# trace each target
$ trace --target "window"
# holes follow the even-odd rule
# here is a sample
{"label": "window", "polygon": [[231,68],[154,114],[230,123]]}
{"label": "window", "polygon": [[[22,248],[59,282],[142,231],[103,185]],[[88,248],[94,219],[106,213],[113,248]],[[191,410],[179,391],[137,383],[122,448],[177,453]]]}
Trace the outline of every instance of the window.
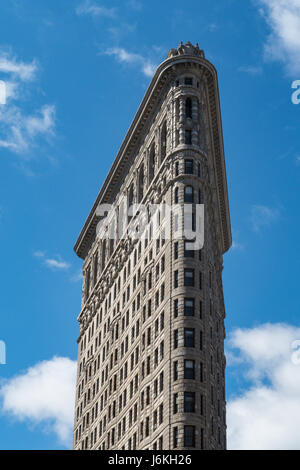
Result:
{"label": "window", "polygon": [[184,426],[184,447],[195,447],[195,426]]}
{"label": "window", "polygon": [[154,176],[155,168],[155,146],[156,145],[152,144],[150,152],[150,157],[149,174],[149,183],[153,180]]}
{"label": "window", "polygon": [[175,164],[175,176],[178,176],[179,174],[179,164],[178,160]]}
{"label": "window", "polygon": [[187,145],[191,145],[192,143],[192,131],[190,129],[186,129],[185,132],[185,144]]}
{"label": "window", "polygon": [[184,363],[184,378],[187,379],[195,379],[195,361],[193,360],[185,360]]}
{"label": "window", "polygon": [[164,383],[164,374],[165,373],[161,372],[159,378],[159,391],[161,392],[163,391]]}
{"label": "window", "polygon": [[142,165],[139,171],[138,182],[138,202],[141,202],[143,198],[144,194],[144,169],[143,165]]}
{"label": "window", "polygon": [[178,242],[175,242],[174,247],[174,259],[177,260],[178,258]]}
{"label": "window", "polygon": [[184,202],[187,203],[193,203],[194,201],[193,191],[193,187],[191,186],[185,186],[184,193]]}
{"label": "window", "polygon": [[178,204],[179,200],[179,189],[177,186],[175,189],[174,200],[175,204]]}
{"label": "window", "polygon": [[185,392],[184,395],[184,412],[187,413],[194,413],[195,411],[195,392]]}
{"label": "window", "polygon": [[185,174],[193,174],[194,172],[194,161],[192,160],[185,160]]}
{"label": "window", "polygon": [[173,448],[177,448],[178,446],[178,427],[174,427],[173,430]]}
{"label": "window", "polygon": [[145,429],[145,436],[148,437],[150,433],[150,418],[148,417],[146,418]]}
{"label": "window", "polygon": [[194,316],[194,299],[192,298],[185,298],[184,301],[184,315],[187,316]]}
{"label": "window", "polygon": [[86,299],[88,298],[90,290],[90,268],[88,268],[86,274],[86,284],[85,288],[86,292]]}
{"label": "window", "polygon": [[190,347],[194,348],[195,346],[195,329],[184,328],[184,346],[186,347]]}
{"label": "window", "polygon": [[193,243],[189,241],[185,241],[184,244],[184,257],[187,258],[194,258],[194,250],[192,249],[188,249],[189,245],[190,245]]}
{"label": "window", "polygon": [[173,396],[173,414],[177,414],[178,412],[178,393],[175,393]]}
{"label": "window", "polygon": [[192,102],[191,98],[187,98],[185,102],[185,114],[186,118],[192,118]]}
{"label": "window", "polygon": [[177,381],[178,379],[178,361],[174,361],[173,366],[173,377],[174,381]]}
{"label": "window", "polygon": [[184,82],[185,85],[193,85],[193,78],[191,77],[185,77]]}
{"label": "window", "polygon": [[163,404],[160,404],[159,407],[159,424],[162,424],[163,422]]}
{"label": "window", "polygon": [[95,285],[97,281],[98,269],[98,253],[96,253],[94,260],[94,270],[93,277],[94,285]]}
{"label": "window", "polygon": [[202,204],[202,192],[200,188],[198,191],[198,203],[201,204]]}
{"label": "window", "polygon": [[161,134],[161,160],[163,161],[166,155],[166,151],[167,135],[167,130],[166,123],[165,121],[162,127]]}
{"label": "window", "polygon": [[178,299],[175,299],[174,302],[174,317],[177,318],[178,316]]}
{"label": "window", "polygon": [[186,286],[193,287],[194,285],[194,270],[192,269],[185,269],[184,272],[184,285]]}
{"label": "window", "polygon": [[174,349],[177,349],[178,347],[178,329],[174,330]]}
{"label": "window", "polygon": [[177,288],[178,286],[178,271],[177,269],[174,273],[174,288]]}

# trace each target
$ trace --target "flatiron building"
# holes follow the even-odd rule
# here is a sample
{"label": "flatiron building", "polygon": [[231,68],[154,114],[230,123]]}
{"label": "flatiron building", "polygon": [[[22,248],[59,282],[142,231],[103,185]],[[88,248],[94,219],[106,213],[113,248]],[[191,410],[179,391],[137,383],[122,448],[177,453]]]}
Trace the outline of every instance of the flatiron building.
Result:
{"label": "flatiron building", "polygon": [[[217,74],[215,68],[205,57],[202,50],[188,42],[172,50],[156,71],[75,245],[75,252],[83,261],[83,284],[81,309],[78,319],[80,325],[73,449],[128,450],[161,449],[165,450],[226,449],[226,422],[224,328],[225,310],[222,283],[223,255],[232,245]],[[191,209],[190,221],[195,235],[202,230],[204,243],[192,247],[184,231],[178,236],[185,220],[179,213],[165,208],[182,208],[188,205]],[[199,206],[204,208],[201,228],[197,224],[196,210]]]}

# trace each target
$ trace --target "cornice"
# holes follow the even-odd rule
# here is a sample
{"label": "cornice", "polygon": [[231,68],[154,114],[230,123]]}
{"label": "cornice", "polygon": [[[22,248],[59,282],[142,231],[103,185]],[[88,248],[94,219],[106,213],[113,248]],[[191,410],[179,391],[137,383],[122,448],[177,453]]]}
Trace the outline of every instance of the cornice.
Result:
{"label": "cornice", "polygon": [[107,203],[112,204],[119,185],[120,178],[126,173],[146,123],[154,109],[165,84],[175,78],[177,65],[184,64],[187,69],[193,65],[200,68],[207,87],[211,128],[213,165],[216,176],[220,223],[222,230],[222,254],[230,248],[232,242],[226,175],[221,117],[217,73],[215,67],[203,57],[193,55],[183,54],[168,58],[158,67],[155,73],[121,146],[109,172],[74,246],[75,253],[84,260],[87,255],[95,236],[95,232],[98,221],[96,210],[99,204]]}

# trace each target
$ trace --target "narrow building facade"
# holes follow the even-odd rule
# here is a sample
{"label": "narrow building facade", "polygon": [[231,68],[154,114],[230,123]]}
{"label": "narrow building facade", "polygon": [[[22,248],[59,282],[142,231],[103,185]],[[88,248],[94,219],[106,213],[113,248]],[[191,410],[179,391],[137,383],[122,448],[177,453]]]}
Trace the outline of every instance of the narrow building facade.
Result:
{"label": "narrow building facade", "polygon": [[[213,65],[206,59],[202,50],[188,42],[170,51],[165,61],[158,67],[106,179],[75,245],[75,252],[83,261],[83,284],[81,312],[79,316],[78,361],[73,449],[123,449],[127,450],[162,449],[226,449],[226,422],[224,328],[225,310],[222,283],[223,255],[232,245],[217,74]],[[189,237],[184,230],[189,221],[193,232]],[[182,216],[183,207],[190,207],[190,215]],[[200,231],[204,238],[203,247],[199,235]]]}

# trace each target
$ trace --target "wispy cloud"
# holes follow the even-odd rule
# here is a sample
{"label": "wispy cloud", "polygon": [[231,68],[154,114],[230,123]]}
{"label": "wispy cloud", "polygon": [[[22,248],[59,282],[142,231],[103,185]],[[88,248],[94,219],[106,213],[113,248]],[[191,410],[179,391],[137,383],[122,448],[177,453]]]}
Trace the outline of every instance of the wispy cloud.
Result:
{"label": "wispy cloud", "polygon": [[0,51],[0,73],[8,74],[22,81],[32,81],[36,76],[37,68],[37,63],[35,60],[30,63],[25,63],[22,61],[18,61],[16,57],[12,56],[6,51]]}
{"label": "wispy cloud", "polygon": [[99,4],[90,0],[85,0],[85,1],[77,6],[76,11],[77,15],[90,15],[94,17],[102,17],[115,18],[116,14],[116,9],[114,8],[109,8],[102,6]]}
{"label": "wispy cloud", "polygon": [[260,232],[264,228],[266,228],[276,221],[277,221],[280,215],[280,212],[278,208],[271,208],[267,206],[263,205],[253,205],[251,209],[251,215],[250,220],[251,218],[252,229],[256,232]]}
{"label": "wispy cloud", "polygon": [[140,54],[130,52],[123,48],[116,47],[114,48],[110,48],[105,51],[104,54],[115,57],[117,61],[127,64],[138,66],[143,73],[148,77],[152,76],[156,69],[156,65],[151,61],[142,55]]}
{"label": "wispy cloud", "polygon": [[136,11],[141,11],[143,7],[142,2],[137,0],[128,0],[126,3],[126,5],[130,8],[131,8]]}
{"label": "wispy cloud", "polygon": [[242,66],[238,68],[238,71],[241,72],[246,73],[253,76],[261,75],[263,71],[263,68],[260,66]]}
{"label": "wispy cloud", "polygon": [[1,410],[2,414],[7,414],[18,420],[27,422],[30,426],[42,425],[43,431],[47,433],[50,431],[55,433],[61,443],[67,447],[71,447],[72,439],[72,433],[74,414],[76,369],[76,362],[64,357],[54,357],[53,359],[38,363],[24,372],[8,380],[6,380],[0,390],[1,404]]}
{"label": "wispy cloud", "polygon": [[261,7],[260,11],[265,18],[271,30],[265,45],[265,55],[268,60],[273,60],[280,61],[285,64],[287,73],[292,76],[300,72],[300,0],[258,0],[258,3]]}
{"label": "wispy cloud", "polygon": [[234,250],[240,250],[240,251],[244,250],[244,245],[234,240],[233,240],[231,249],[232,248]]}
{"label": "wispy cloud", "polygon": [[34,251],[34,256],[42,260],[43,264],[47,267],[54,270],[67,270],[70,268],[70,264],[63,260],[59,255],[53,258],[51,258],[47,257],[45,253],[41,251],[36,251],[35,253]]}
{"label": "wispy cloud", "polygon": [[80,268],[78,271],[71,276],[70,280],[75,283],[79,282],[83,280],[82,270]]}
{"label": "wispy cloud", "polygon": [[227,347],[229,354],[229,367],[239,367],[240,374],[245,374],[248,384],[247,388],[236,397],[228,400],[227,409],[228,437],[228,448],[236,450],[295,450],[300,448],[298,425],[300,421],[300,404],[299,400],[300,390],[300,328],[285,324],[264,324],[255,328],[249,329],[238,329],[232,332],[229,338]]}
{"label": "wispy cloud", "polygon": [[24,105],[24,96],[27,97],[31,90],[33,83],[36,78],[38,69],[38,65],[36,59],[29,63],[18,60],[12,53],[0,49],[0,77],[5,84],[6,92],[6,104],[0,105],[0,148],[8,149],[12,152],[20,155],[26,159],[30,159],[33,156],[28,152],[41,143],[41,139],[48,141],[55,133],[55,120],[56,110],[54,105],[45,105],[38,109],[27,111]]}

